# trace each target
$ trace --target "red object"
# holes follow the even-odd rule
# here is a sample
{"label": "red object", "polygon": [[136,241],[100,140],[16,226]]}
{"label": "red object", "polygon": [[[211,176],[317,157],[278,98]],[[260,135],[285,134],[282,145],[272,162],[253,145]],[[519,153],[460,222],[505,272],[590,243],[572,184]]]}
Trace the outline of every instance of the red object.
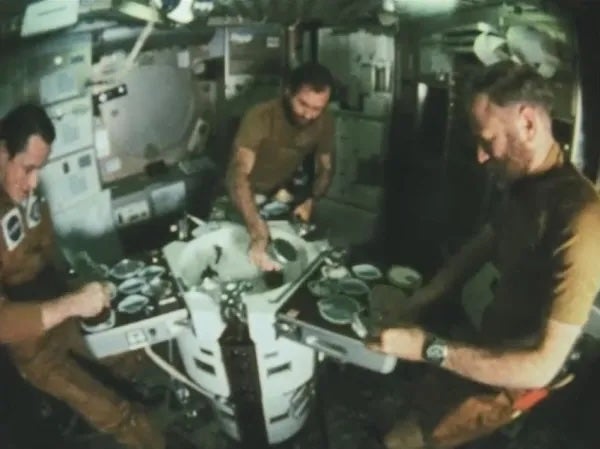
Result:
{"label": "red object", "polygon": [[515,400],[513,406],[515,410],[524,411],[528,410],[534,406],[539,402],[548,396],[550,390],[546,389],[534,389],[526,392]]}

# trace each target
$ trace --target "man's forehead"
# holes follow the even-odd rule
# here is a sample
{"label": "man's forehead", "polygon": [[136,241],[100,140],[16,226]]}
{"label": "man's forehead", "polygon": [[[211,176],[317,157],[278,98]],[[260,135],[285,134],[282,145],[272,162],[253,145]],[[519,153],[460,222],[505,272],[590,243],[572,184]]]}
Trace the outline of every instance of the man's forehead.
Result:
{"label": "man's forehead", "polygon": [[329,87],[328,87],[321,91],[317,91],[308,86],[305,85],[300,88],[296,94],[297,97],[303,100],[312,102],[327,101],[329,97],[330,91]]}
{"label": "man's forehead", "polygon": [[490,99],[488,95],[482,94],[475,98],[472,104],[472,108],[471,121],[474,128],[478,130],[484,127],[495,125],[507,120],[510,116],[512,109],[513,108],[500,106],[496,104]]}
{"label": "man's forehead", "polygon": [[37,165],[46,158],[49,151],[51,147],[38,135],[33,133],[28,139],[24,151],[23,151],[14,156],[19,158],[26,164]]}

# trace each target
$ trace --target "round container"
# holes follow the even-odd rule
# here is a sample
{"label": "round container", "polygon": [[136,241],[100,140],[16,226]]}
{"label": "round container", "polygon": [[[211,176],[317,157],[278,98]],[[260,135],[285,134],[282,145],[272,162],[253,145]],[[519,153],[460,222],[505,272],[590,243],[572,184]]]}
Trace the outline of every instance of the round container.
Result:
{"label": "round container", "polygon": [[147,284],[143,286],[140,292],[142,295],[157,299],[161,299],[171,295],[173,291],[171,282],[160,278],[156,278],[151,281]]}
{"label": "round container", "polygon": [[135,276],[143,269],[145,265],[142,261],[129,259],[123,259],[114,266],[112,268],[110,271],[110,275],[118,280],[122,280],[130,278]]}
{"label": "round container", "polygon": [[114,310],[109,308],[105,308],[98,316],[89,319],[81,320],[80,326],[85,332],[91,333],[100,332],[111,328],[115,326],[116,320],[116,315]]}
{"label": "round container", "polygon": [[291,203],[294,199],[294,197],[288,190],[284,189],[279,189],[274,196],[275,200],[281,203],[287,204]]}
{"label": "round container", "polygon": [[352,271],[355,276],[360,279],[364,281],[375,281],[380,279],[384,276],[376,266],[368,264],[360,264],[352,267]]}
{"label": "round container", "polygon": [[270,256],[276,261],[281,264],[286,264],[286,263],[295,261],[297,258],[297,251],[295,247],[285,239],[277,238],[271,241],[267,249]]}
{"label": "round container", "polygon": [[120,313],[129,314],[135,314],[141,312],[146,306],[149,302],[149,298],[146,296],[138,294],[134,294],[126,297],[121,301],[117,304],[117,309]]}
{"label": "round container", "polygon": [[278,201],[272,201],[274,202],[266,203],[261,209],[261,214],[267,218],[272,217],[283,215],[289,212],[290,208],[289,205]]}
{"label": "round container", "polygon": [[134,277],[127,279],[120,284],[119,283],[118,290],[122,295],[131,295],[139,292],[147,283],[147,281],[141,278]]}
{"label": "round container", "polygon": [[112,282],[108,281],[104,282],[108,290],[110,300],[112,301],[117,297],[118,293],[118,289],[116,285]]}
{"label": "round container", "polygon": [[336,279],[336,280],[344,278],[350,275],[350,274],[347,268],[343,266],[326,265],[321,268],[321,272],[323,277],[329,279]]}
{"label": "round container", "polygon": [[388,271],[387,276],[388,282],[410,294],[422,286],[422,277],[420,273],[410,267],[402,266],[392,266]]}
{"label": "round container", "polygon": [[354,319],[355,314],[359,313],[362,308],[356,300],[347,296],[339,295],[332,298],[321,299],[317,304],[321,317],[325,320],[334,324],[350,324]]}
{"label": "round container", "polygon": [[322,297],[329,297],[334,295],[338,293],[338,282],[334,280],[330,279],[321,279],[319,280],[313,280],[308,282],[307,286],[309,290],[313,296]]}
{"label": "round container", "polygon": [[355,296],[369,295],[370,289],[368,285],[364,282],[358,279],[352,278],[345,278],[339,280],[338,284],[340,293],[354,297]]}
{"label": "round container", "polygon": [[140,276],[146,280],[146,281],[150,281],[161,276],[166,272],[166,268],[160,265],[149,265],[142,269]]}

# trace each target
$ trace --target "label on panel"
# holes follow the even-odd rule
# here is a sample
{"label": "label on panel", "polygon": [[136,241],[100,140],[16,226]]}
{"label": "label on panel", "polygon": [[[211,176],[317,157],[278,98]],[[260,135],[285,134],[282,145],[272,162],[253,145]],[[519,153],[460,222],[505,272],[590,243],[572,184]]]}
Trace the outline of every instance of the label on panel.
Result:
{"label": "label on panel", "polygon": [[49,115],[53,122],[56,129],[56,138],[53,143],[50,158],[52,160],[72,152],[92,146],[94,142],[93,135],[93,114],[91,98],[88,96],[58,104],[47,109]]}
{"label": "label on panel", "polygon": [[31,96],[38,96],[42,104],[50,104],[66,100],[70,98],[79,96],[87,90],[87,81],[91,72],[91,36],[87,34],[79,34],[58,37],[53,39],[44,40],[40,45],[34,48],[32,54],[22,55],[26,59],[27,77],[32,86]]}
{"label": "label on panel", "polygon": [[41,178],[41,183],[46,197],[53,212],[57,212],[68,208],[74,204],[101,190],[97,169],[96,160],[93,149],[87,149],[50,162],[46,166],[42,171]]}
{"label": "label on panel", "polygon": [[40,93],[40,99],[43,104],[51,103],[64,100],[70,98],[79,94],[78,75],[78,67],[65,67],[54,72],[43,76],[40,79],[39,91]]}

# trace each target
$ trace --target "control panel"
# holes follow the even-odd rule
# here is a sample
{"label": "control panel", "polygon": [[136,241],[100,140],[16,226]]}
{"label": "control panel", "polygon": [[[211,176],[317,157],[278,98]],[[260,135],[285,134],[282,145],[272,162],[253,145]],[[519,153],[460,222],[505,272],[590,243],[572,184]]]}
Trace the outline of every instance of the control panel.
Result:
{"label": "control panel", "polygon": [[128,203],[114,209],[114,214],[117,226],[124,226],[149,219],[151,214],[149,202],[145,199],[141,199],[134,202]]}
{"label": "control panel", "polygon": [[89,333],[84,337],[92,353],[99,358],[120,354],[158,343],[173,339],[181,329],[187,325],[188,310],[181,308],[170,312],[151,317],[143,318],[138,321],[135,321],[122,326],[115,326],[110,329],[95,333]]}

